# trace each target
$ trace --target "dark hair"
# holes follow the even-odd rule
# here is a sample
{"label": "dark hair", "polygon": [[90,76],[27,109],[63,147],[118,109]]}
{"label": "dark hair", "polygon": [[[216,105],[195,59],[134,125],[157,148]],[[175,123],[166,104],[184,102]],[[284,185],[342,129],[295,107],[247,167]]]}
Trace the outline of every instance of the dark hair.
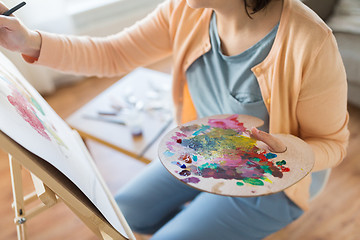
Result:
{"label": "dark hair", "polygon": [[[248,16],[252,19],[251,14],[254,14],[259,11],[263,9],[268,5],[271,0],[244,0],[245,6],[245,10]],[[248,8],[249,8],[253,11],[249,13]]]}

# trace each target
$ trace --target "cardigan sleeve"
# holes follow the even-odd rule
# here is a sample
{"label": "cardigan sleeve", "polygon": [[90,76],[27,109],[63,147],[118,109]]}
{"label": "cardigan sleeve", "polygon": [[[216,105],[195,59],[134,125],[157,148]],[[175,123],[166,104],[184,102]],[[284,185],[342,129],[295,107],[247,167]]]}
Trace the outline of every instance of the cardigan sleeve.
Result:
{"label": "cardigan sleeve", "polygon": [[[128,72],[137,67],[149,64],[170,55],[172,51],[172,41],[169,32],[169,23],[173,7],[175,1],[166,1],[158,6],[154,11],[142,20],[138,22],[131,27],[124,30],[117,34],[106,37],[69,36],[40,32],[42,39],[42,44],[39,59],[34,63],[66,72],[86,75],[107,76],[115,76]],[[25,61],[32,62],[24,56]]]}
{"label": "cardigan sleeve", "polygon": [[347,81],[344,66],[334,37],[330,29],[327,37],[319,48],[318,52],[315,52],[308,68],[305,72],[301,90],[297,107],[297,116],[299,121],[300,137],[310,145],[315,155],[315,163],[313,171],[317,171],[335,166],[341,162],[345,156],[348,142],[349,134],[347,126],[349,117],[347,110]]}

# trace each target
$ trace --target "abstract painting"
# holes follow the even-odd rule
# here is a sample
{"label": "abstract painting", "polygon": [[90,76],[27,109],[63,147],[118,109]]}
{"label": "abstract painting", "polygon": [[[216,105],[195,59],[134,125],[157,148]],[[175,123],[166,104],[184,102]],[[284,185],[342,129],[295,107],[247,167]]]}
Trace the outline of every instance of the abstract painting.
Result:
{"label": "abstract painting", "polygon": [[[159,155],[163,164],[176,178],[193,187],[205,191],[223,195],[236,196],[255,196],[273,193],[283,190],[298,181],[309,172],[313,164],[313,159],[310,155],[306,163],[302,161],[304,154],[308,150],[306,144],[293,136],[278,136],[287,146],[288,150],[284,153],[272,153],[265,144],[250,137],[250,130],[245,126],[250,126],[258,120],[250,116],[235,115],[226,115],[214,116],[197,120],[178,127],[166,135],[160,144]],[[292,145],[299,143],[297,147]]]}

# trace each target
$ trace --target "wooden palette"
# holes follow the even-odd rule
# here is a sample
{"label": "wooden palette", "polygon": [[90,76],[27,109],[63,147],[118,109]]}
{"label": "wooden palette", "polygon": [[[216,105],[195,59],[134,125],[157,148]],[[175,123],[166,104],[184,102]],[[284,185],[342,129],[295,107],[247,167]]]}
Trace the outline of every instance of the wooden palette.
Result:
{"label": "wooden palette", "polygon": [[273,134],[287,146],[287,150],[283,153],[276,153],[270,152],[268,146],[261,141],[257,141],[249,136],[250,128],[261,126],[264,122],[256,117],[234,114],[236,115],[217,115],[196,120],[177,127],[164,136],[159,145],[159,156],[162,163],[171,174],[184,183],[199,190],[226,196],[247,197],[266,195],[282,191],[304,178],[311,170],[314,164],[314,157],[311,149],[303,140],[291,135]]}

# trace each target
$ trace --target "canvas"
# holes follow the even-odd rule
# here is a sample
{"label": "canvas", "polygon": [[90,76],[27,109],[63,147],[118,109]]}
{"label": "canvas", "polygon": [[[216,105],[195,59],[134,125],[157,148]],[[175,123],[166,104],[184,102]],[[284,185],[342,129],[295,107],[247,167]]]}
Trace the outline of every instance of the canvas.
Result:
{"label": "canvas", "polygon": [[72,131],[68,126],[55,112],[40,95],[24,78],[15,67],[4,55],[0,54],[0,130],[24,148],[48,162],[54,166],[66,176],[81,190],[100,211],[113,227],[123,235],[127,237],[124,229],[116,214],[106,193],[95,173],[93,168],[89,162],[87,157],[78,141],[74,136]]}

